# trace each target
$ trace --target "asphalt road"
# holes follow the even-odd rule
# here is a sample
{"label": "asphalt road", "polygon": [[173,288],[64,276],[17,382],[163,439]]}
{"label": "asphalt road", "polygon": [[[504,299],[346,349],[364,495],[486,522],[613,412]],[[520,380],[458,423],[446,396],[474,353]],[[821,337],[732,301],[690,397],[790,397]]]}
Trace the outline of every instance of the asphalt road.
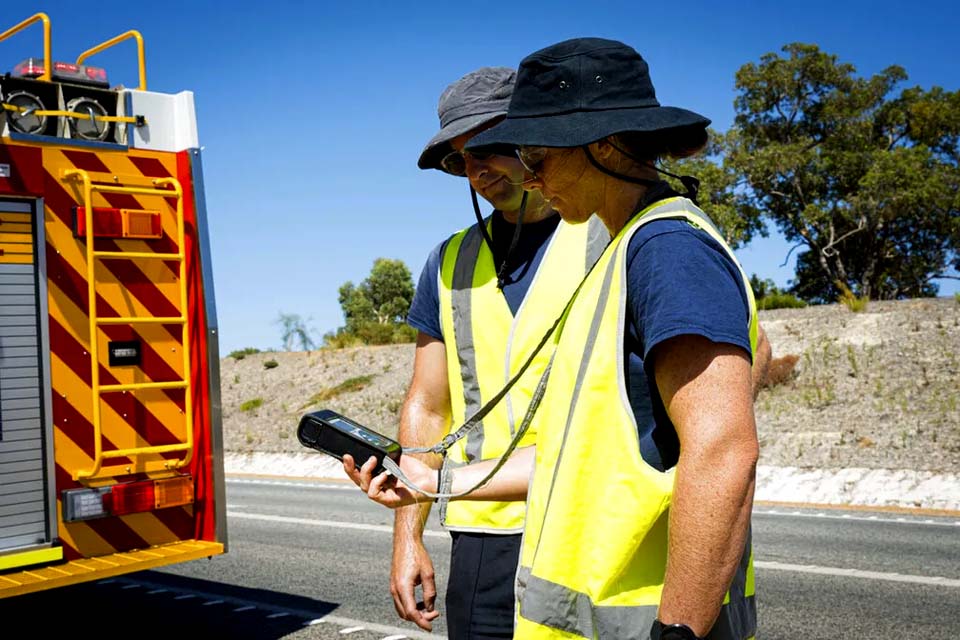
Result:
{"label": "asphalt road", "polygon": [[[199,637],[204,638],[343,638],[371,640],[429,637],[396,617],[388,590],[392,514],[368,501],[350,486],[335,484],[233,480],[228,483],[230,552],[226,555],[106,581],[0,601],[0,620],[23,620],[23,637],[34,637],[38,631],[87,631],[101,638]],[[755,510],[753,537],[755,550],[760,628],[758,638],[784,640],[830,638],[898,639],[905,638],[943,639],[960,637],[960,521],[956,518],[917,517],[883,513],[775,509],[761,506]],[[441,594],[446,582],[449,539],[432,520],[426,542],[435,562]],[[442,616],[432,637],[446,634]]]}

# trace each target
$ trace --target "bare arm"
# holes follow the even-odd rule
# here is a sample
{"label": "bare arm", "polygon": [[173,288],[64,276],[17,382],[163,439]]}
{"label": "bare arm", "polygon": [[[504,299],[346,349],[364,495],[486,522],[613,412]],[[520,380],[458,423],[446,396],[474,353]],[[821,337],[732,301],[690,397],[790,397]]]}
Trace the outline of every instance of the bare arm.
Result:
{"label": "bare arm", "polygon": [[[433,564],[423,544],[422,534],[432,503],[428,501],[399,508],[395,515],[391,577],[391,592],[399,617],[415,623],[423,629],[432,630],[432,621],[438,614],[434,609],[436,590]],[[403,446],[429,446],[440,440],[449,429],[451,408],[447,375],[446,350],[443,342],[419,331],[415,355],[413,376],[401,411],[398,439]],[[441,465],[440,457],[432,454],[421,454],[421,459],[431,468],[435,469]],[[414,590],[419,583],[423,589],[423,609],[418,608]]]}
{"label": "bare arm", "polygon": [[762,326],[758,324],[758,336],[756,352],[753,357],[753,363],[751,371],[752,375],[752,393],[754,400],[758,395],[760,390],[765,383],[772,355],[772,349],[766,334]]}
{"label": "bare arm", "polygon": [[754,418],[750,362],[743,350],[732,345],[714,342],[698,336],[684,335],[669,340],[653,349],[655,378],[666,409],[681,441],[669,525],[669,546],[664,588],[658,614],[662,623],[685,623],[699,636],[705,636],[714,624],[745,547],[753,498],[758,447]]}
{"label": "bare arm", "polygon": [[[536,450],[533,445],[515,450],[511,456],[492,478],[473,492],[451,499],[456,500],[518,501],[526,498],[530,474],[535,463]],[[390,508],[399,508],[423,502],[424,498],[422,494],[402,483],[386,472],[375,477],[371,474],[376,465],[376,458],[370,457],[359,469],[348,453],[344,458],[343,466],[346,473],[373,500]],[[498,460],[490,459],[451,470],[452,478],[450,493],[458,493],[474,488],[494,467]],[[437,475],[434,469],[411,456],[402,456],[400,460],[401,469],[411,482],[421,489],[432,493],[437,491]]]}

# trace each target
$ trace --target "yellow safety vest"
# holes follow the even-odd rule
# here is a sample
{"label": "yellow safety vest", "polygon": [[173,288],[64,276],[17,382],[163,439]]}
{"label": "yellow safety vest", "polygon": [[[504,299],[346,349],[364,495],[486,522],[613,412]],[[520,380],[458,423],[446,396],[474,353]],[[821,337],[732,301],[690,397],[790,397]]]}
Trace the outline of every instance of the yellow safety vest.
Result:
{"label": "yellow safety vest", "polygon": [[[610,245],[588,277],[564,321],[539,419],[535,471],[528,496],[528,511],[517,581],[517,624],[514,638],[647,638],[661,599],[667,554],[667,530],[675,470],[662,472],[648,465],[641,456],[636,421],[628,399],[623,362],[623,339],[626,316],[626,255],[630,238],[643,224],[666,218],[685,220],[710,234],[734,256],[707,218],[688,199],[676,197],[657,202],[627,224]],[[711,637],[738,640],[754,636],[755,630],[754,586],[751,548],[749,542]],[[743,281],[751,312],[749,329],[752,349],[756,346],[756,314],[752,291],[744,274]]]}
{"label": "yellow safety vest", "polygon": [[[445,341],[453,427],[459,426],[488,400],[499,392],[520,368],[561,313],[567,301],[609,241],[609,234],[599,219],[593,217],[587,224],[571,225],[561,222],[550,239],[536,274],[515,317],[497,285],[493,256],[476,224],[453,235],[444,249],[439,276],[439,298],[441,327]],[[544,347],[505,398],[483,418],[482,427],[450,448],[444,465],[455,466],[498,457],[505,451],[524,416],[532,394],[552,353],[552,341]],[[465,501],[441,501],[441,521],[449,530],[497,533],[520,533],[523,529],[525,506],[523,502]],[[536,440],[533,426],[518,446],[530,446]]]}

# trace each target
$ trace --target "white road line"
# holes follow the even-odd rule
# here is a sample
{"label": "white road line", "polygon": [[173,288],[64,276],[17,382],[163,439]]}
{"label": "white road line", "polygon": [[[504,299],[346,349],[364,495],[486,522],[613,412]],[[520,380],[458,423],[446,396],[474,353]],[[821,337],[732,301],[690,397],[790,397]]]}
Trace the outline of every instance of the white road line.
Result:
{"label": "white road line", "polygon": [[192,599],[196,597],[192,594],[184,594],[177,596],[173,599],[177,601],[182,600]]}
{"label": "white road line", "polygon": [[268,486],[280,486],[321,489],[327,489],[349,491],[360,491],[355,485],[346,483],[335,484],[329,483],[321,483],[306,481],[290,481],[268,480],[228,478],[228,484],[246,484]]}
{"label": "white road line", "polygon": [[246,605],[248,606],[243,606],[235,609],[232,611],[237,612],[242,612],[250,610],[256,609],[256,607],[252,605]]}
{"label": "white road line", "polygon": [[[867,516],[857,516],[849,514],[837,514],[817,512],[792,511],[788,512],[770,509],[766,510],[755,510],[755,514],[779,516],[851,520],[856,521],[883,522],[891,522],[911,524],[921,524],[937,526],[955,526],[960,527],[960,520],[953,520],[911,519],[899,517],[887,517],[875,515]],[[272,486],[280,486],[343,491],[359,491],[354,485],[347,483],[334,484],[305,481],[293,481],[228,478],[227,483]],[[247,506],[231,505],[231,509],[241,509]]]}
{"label": "white road line", "polygon": [[[313,526],[372,531],[384,533],[393,533],[393,525],[376,525],[313,519],[263,514],[242,513],[229,510],[227,512],[228,517],[234,518]],[[425,530],[423,535],[450,539],[448,534],[443,531]]]}
{"label": "white road line", "polygon": [[206,602],[204,602],[202,606],[211,606],[224,603],[224,600],[220,599],[212,599],[214,600],[209,600]]}
{"label": "white road line", "polygon": [[407,640],[407,636],[401,635],[392,635],[383,638],[380,640]]}
{"label": "white road line", "polygon": [[343,635],[347,635],[356,632],[365,630],[365,627],[361,626],[354,626],[356,627],[351,627],[340,629],[339,633]]}
{"label": "white road line", "polygon": [[786,517],[793,517],[840,520],[847,521],[859,521],[877,523],[887,523],[904,524],[960,527],[960,521],[947,519],[939,520],[926,519],[922,520],[899,517],[863,516],[857,516],[849,514],[838,514],[819,512],[802,512],[798,511],[788,512],[774,510],[756,510],[753,515],[764,515]]}
{"label": "white road line", "polygon": [[903,574],[892,572],[879,572],[845,568],[790,564],[771,561],[754,561],[755,568],[834,576],[907,583],[935,586],[942,586],[956,588],[960,588],[960,579],[955,579],[936,576],[923,576]]}
{"label": "white road line", "polygon": [[275,619],[279,618],[288,617],[290,614],[286,612],[278,612],[265,616],[269,619]]}

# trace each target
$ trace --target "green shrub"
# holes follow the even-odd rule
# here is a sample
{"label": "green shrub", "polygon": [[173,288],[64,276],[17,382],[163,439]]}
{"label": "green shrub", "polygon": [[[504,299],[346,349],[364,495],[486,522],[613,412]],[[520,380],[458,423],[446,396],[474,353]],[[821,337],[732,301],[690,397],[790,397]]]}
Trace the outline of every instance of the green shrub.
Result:
{"label": "green shrub", "polygon": [[342,394],[361,390],[370,384],[376,375],[363,375],[350,378],[333,387],[322,389],[309,399],[305,404],[300,407],[301,410],[312,405],[331,399]]}
{"label": "green shrub", "polygon": [[366,345],[380,345],[416,342],[417,331],[408,325],[399,323],[382,323],[370,321],[371,322],[356,322],[352,328],[342,327],[336,332],[331,332],[324,335],[324,347],[336,349]]}
{"label": "green shrub", "polygon": [[806,302],[791,294],[787,293],[773,293],[756,300],[758,310],[768,310],[784,308],[802,308],[807,306]]}
{"label": "green shrub", "polygon": [[956,292],[955,294],[954,292],[954,298],[958,305],[959,303],[960,305],[960,292]]}
{"label": "green shrub", "polygon": [[273,359],[264,362],[263,365],[265,369],[271,369],[275,368],[279,366],[277,361]]}
{"label": "green shrub", "polygon": [[242,360],[248,355],[260,353],[259,349],[252,347],[248,347],[243,349],[237,350],[231,352],[228,357],[231,357],[237,360]]}
{"label": "green shrub", "polygon": [[858,313],[866,310],[869,300],[869,296],[859,296],[855,295],[846,283],[838,280],[835,284],[841,293],[837,300],[848,308],[851,312]]}
{"label": "green shrub", "polygon": [[263,399],[258,397],[259,398],[254,398],[241,403],[239,410],[245,412],[250,412],[262,406],[263,402]]}

